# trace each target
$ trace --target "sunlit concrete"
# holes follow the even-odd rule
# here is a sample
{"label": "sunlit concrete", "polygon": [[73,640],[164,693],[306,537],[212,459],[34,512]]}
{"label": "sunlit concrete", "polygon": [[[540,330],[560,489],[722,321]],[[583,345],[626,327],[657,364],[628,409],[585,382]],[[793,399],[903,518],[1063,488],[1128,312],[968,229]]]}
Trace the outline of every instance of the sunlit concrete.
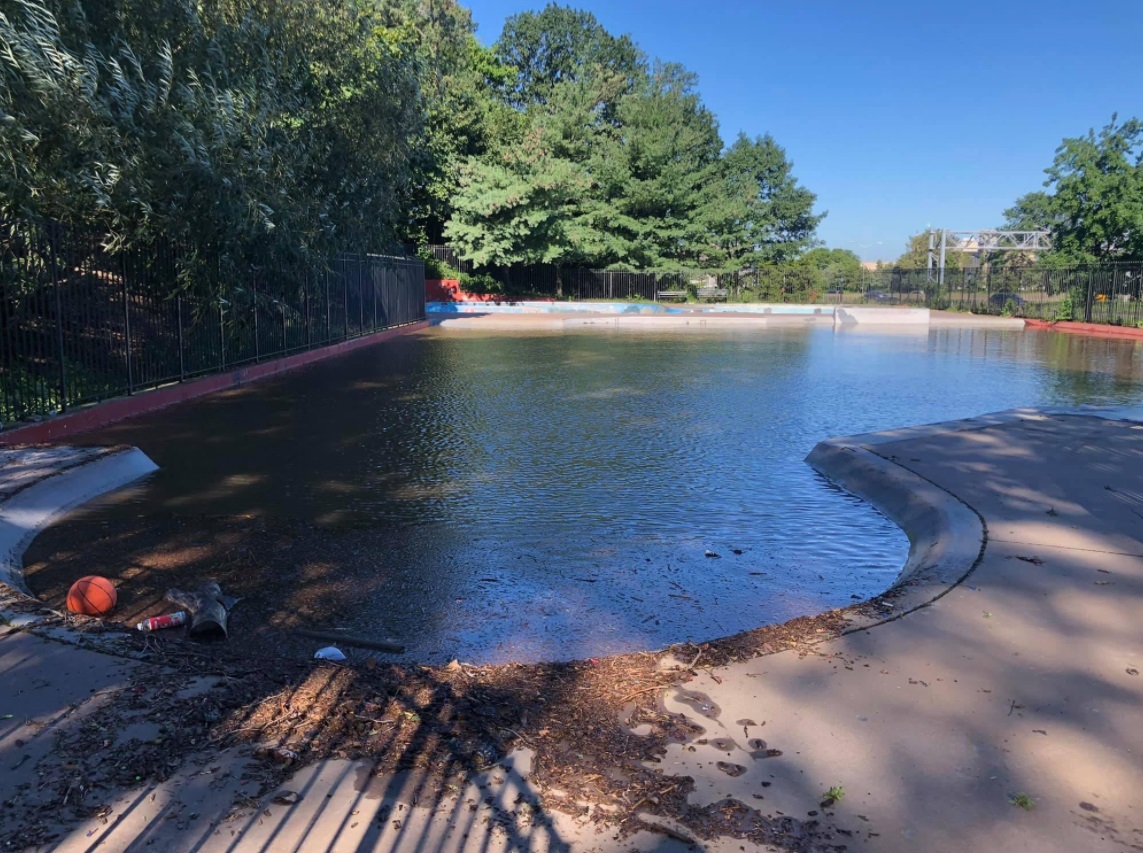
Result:
{"label": "sunlit concrete", "polygon": [[[821,794],[835,784],[846,790],[830,822],[852,831],[862,850],[926,851],[1001,850],[1060,851],[1132,849],[1143,840],[1143,678],[1135,674],[1143,663],[1143,432],[1137,424],[1093,417],[1014,413],[914,433],[912,438],[866,444],[866,450],[942,487],[980,514],[989,538],[980,565],[946,596],[891,623],[819,645],[807,657],[783,653],[701,673],[686,688],[707,693],[723,710],[705,737],[746,740],[737,720],[749,718],[761,725],[750,731],[784,754],[754,763],[743,748],[720,753],[709,746],[673,746],[662,766],[665,773],[696,778],[695,804],[764,794],[765,809],[801,817],[820,809]],[[749,771],[736,779],[711,771],[715,760],[740,763]],[[1036,806],[1027,812],[1010,802],[1017,793],[1031,796]],[[685,713],[689,708],[669,690],[665,706]]]}

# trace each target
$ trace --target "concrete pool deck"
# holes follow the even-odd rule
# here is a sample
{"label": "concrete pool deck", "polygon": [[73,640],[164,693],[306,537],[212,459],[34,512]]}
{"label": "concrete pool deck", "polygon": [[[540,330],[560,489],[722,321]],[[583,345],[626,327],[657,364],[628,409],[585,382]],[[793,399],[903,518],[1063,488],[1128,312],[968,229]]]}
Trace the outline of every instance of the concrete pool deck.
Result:
{"label": "concrete pool deck", "polygon": [[[689,804],[697,808],[731,798],[763,813],[820,822],[805,850],[936,851],[991,850],[1062,851],[1138,849],[1143,843],[1143,551],[1143,424],[1110,416],[1026,411],[830,442],[839,453],[860,452],[907,483],[917,478],[948,494],[980,522],[909,533],[962,545],[948,563],[962,565],[975,544],[979,560],[959,585],[937,578],[938,599],[890,621],[797,651],[785,651],[707,670],[697,660],[697,678],[664,691],[665,709],[687,715],[706,730],[698,739],[673,745],[656,766],[667,781],[693,779]],[[649,818],[668,834],[644,832],[626,839],[551,809],[556,792],[535,790],[528,778],[531,756],[523,750],[441,802],[418,802],[416,776],[371,777],[368,761],[329,760],[301,769],[284,787],[304,795],[297,805],[275,805],[271,792],[233,816],[230,807],[252,791],[241,775],[253,759],[242,749],[186,762],[167,782],[106,795],[109,813],[63,829],[51,849],[162,850],[685,850],[688,831],[662,815]],[[7,694],[0,730],[1,793],[8,809],[37,797],[38,768],[60,726],[76,725],[123,682],[123,666],[113,657],[61,646],[20,630],[0,637],[0,667]],[[702,850],[770,850],[733,837],[702,841]],[[846,796],[827,810],[818,805],[825,790],[841,785]],[[756,761],[753,737],[782,754]],[[1029,812],[1010,804],[1017,793],[1036,802]],[[549,807],[540,815],[528,805],[539,795]],[[824,462],[821,469],[842,480],[838,467]]]}

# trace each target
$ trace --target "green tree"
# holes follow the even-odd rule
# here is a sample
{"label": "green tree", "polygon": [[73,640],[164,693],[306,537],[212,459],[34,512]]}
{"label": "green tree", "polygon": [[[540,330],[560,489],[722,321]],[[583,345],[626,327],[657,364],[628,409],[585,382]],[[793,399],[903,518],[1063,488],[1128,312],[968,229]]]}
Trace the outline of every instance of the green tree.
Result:
{"label": "green tree", "polygon": [[412,152],[421,133],[422,115],[415,59],[400,33],[387,27],[374,6],[347,0],[305,5],[285,0],[237,0],[201,5],[188,0],[163,0],[160,16],[147,0],[0,0],[0,212],[12,218],[52,219],[106,231],[112,250],[164,236],[185,243],[190,264],[199,255],[219,288],[247,280],[250,262],[296,257],[313,260],[347,248],[387,249],[403,229],[403,201],[413,180]]}
{"label": "green tree", "polygon": [[1048,177],[1044,185],[1049,190],[1030,193],[1020,198],[1013,207],[1005,211],[1008,226],[1015,228],[1050,228],[1053,235],[1053,254],[1073,262],[1083,262],[1143,258],[1143,122],[1134,118],[1121,123],[1115,115],[1097,134],[1093,129],[1083,136],[1065,139],[1057,149],[1053,164],[1045,171]]}
{"label": "green tree", "polygon": [[602,187],[601,204],[624,248],[611,262],[646,268],[675,268],[699,262],[704,242],[703,225],[700,219],[705,188],[716,176],[721,144],[715,120],[697,94],[697,77],[678,64],[658,63],[639,89],[624,96],[617,107],[621,144],[609,153],[599,176]]}
{"label": "green tree", "polygon": [[862,269],[860,257],[850,250],[819,247],[810,250],[801,256],[794,262],[795,266],[815,270],[817,287],[824,289],[835,287],[857,289],[862,280]]}
{"label": "green tree", "polygon": [[596,109],[600,97],[586,81],[571,81],[558,85],[544,105],[533,108],[527,115],[528,125],[519,144],[464,161],[452,217],[445,227],[445,235],[463,256],[479,265],[504,265],[520,263],[594,263],[605,253],[606,230],[593,227],[597,206],[591,168],[608,145],[607,128],[598,122]]}
{"label": "green tree", "polygon": [[464,256],[479,264],[541,261],[635,268],[675,268],[698,263],[703,243],[700,216],[706,185],[716,169],[721,145],[712,115],[703,107],[694,89],[694,76],[677,65],[659,65],[637,90],[618,98],[615,121],[606,118],[601,107],[616,95],[614,78],[591,76],[557,83],[543,104],[528,109],[528,129],[521,145],[468,161],[446,234]]}
{"label": "green tree", "polygon": [[634,90],[645,75],[645,60],[629,36],[611,36],[591,13],[550,3],[542,11],[521,13],[508,18],[495,47],[496,55],[505,65],[515,69],[516,77],[506,89],[509,102],[520,109],[545,104],[557,85],[601,76],[617,83],[619,94]]}
{"label": "green tree", "polygon": [[402,0],[384,5],[387,25],[414,47],[422,92],[425,128],[414,153],[413,164],[416,176],[406,203],[409,219],[407,239],[421,245],[443,241],[443,225],[450,218],[464,159],[519,143],[523,130],[522,117],[505,103],[503,94],[515,77],[515,70],[501,63],[492,49],[483,47],[477,40],[470,12],[453,0]]}
{"label": "green tree", "polygon": [[792,173],[793,165],[787,158],[784,149],[769,135],[751,139],[740,133],[735,142],[722,156],[717,176],[707,193],[706,218],[711,242],[708,254],[714,263],[721,266],[741,266],[747,263],[775,264],[792,260],[812,244],[817,227],[826,214],[814,214],[816,195],[800,185]]}
{"label": "green tree", "polygon": [[795,257],[812,243],[814,231],[823,216],[813,213],[815,195],[799,185],[783,150],[770,136],[739,140],[725,153],[716,120],[699,96],[696,76],[678,64],[655,61],[649,68],[630,38],[611,36],[590,14],[549,4],[541,13],[524,13],[509,20],[495,50],[501,64],[516,69],[504,92],[519,119],[515,144],[472,151],[463,158],[453,212],[443,232],[465,257],[481,265],[540,261],[614,268],[729,268],[755,262],[775,263]]}
{"label": "green tree", "polygon": [[[902,269],[926,269],[928,264],[930,235],[930,231],[923,231],[913,235],[909,238],[905,252],[896,260],[892,266]],[[945,269],[960,269],[968,266],[970,259],[970,253],[958,251],[946,251],[945,258]],[[940,264],[939,250],[940,238],[939,231],[934,240],[934,268]]]}

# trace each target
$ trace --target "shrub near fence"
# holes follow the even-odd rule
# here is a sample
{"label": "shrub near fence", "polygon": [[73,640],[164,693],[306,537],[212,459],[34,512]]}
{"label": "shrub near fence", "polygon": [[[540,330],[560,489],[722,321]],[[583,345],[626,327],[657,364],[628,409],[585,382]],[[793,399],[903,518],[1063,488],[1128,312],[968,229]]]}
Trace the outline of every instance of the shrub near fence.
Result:
{"label": "shrub near fence", "polygon": [[250,266],[247,281],[203,287],[213,263],[165,242],[114,254],[103,251],[99,235],[52,225],[37,227],[0,223],[0,424],[65,411],[70,407],[331,344],[424,318],[424,266],[418,259],[362,254],[345,254],[322,266],[284,265]]}

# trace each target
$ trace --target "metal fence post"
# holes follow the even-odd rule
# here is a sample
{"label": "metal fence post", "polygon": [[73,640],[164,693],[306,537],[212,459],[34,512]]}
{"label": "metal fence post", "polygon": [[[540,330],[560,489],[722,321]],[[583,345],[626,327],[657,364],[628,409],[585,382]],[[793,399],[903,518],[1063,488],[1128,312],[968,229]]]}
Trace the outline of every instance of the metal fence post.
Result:
{"label": "metal fence post", "polygon": [[62,323],[62,303],[56,253],[56,233],[58,226],[53,221],[48,227],[49,257],[50,255],[52,282],[55,300],[56,316],[56,332],[58,355],[59,379],[60,411],[65,412],[67,408],[67,378],[64,341]]}
{"label": "metal fence post", "polygon": [[1092,323],[1095,284],[1094,273],[1089,269],[1084,311],[1084,322]]}
{"label": "metal fence post", "polygon": [[131,352],[131,336],[130,313],[126,256],[124,253],[120,264],[123,284],[122,292],[123,296],[122,300],[124,317],[125,341],[125,360],[127,380],[127,393],[130,397],[133,392],[133,368]]}
{"label": "metal fence post", "polygon": [[306,343],[308,348],[312,347],[313,338],[312,331],[312,323],[309,290],[309,277],[307,269],[303,282],[303,301],[305,316]]}
{"label": "metal fence post", "polygon": [[256,273],[252,271],[252,299],[253,319],[255,343],[255,362],[257,363],[260,359],[260,344],[259,337],[260,327],[258,314],[257,295],[257,280]]}
{"label": "metal fence post", "polygon": [[186,376],[185,363],[185,355],[184,351],[185,347],[182,317],[182,303],[181,294],[177,294],[176,299],[177,333],[177,342],[179,357],[179,362],[180,382],[184,381]]}

